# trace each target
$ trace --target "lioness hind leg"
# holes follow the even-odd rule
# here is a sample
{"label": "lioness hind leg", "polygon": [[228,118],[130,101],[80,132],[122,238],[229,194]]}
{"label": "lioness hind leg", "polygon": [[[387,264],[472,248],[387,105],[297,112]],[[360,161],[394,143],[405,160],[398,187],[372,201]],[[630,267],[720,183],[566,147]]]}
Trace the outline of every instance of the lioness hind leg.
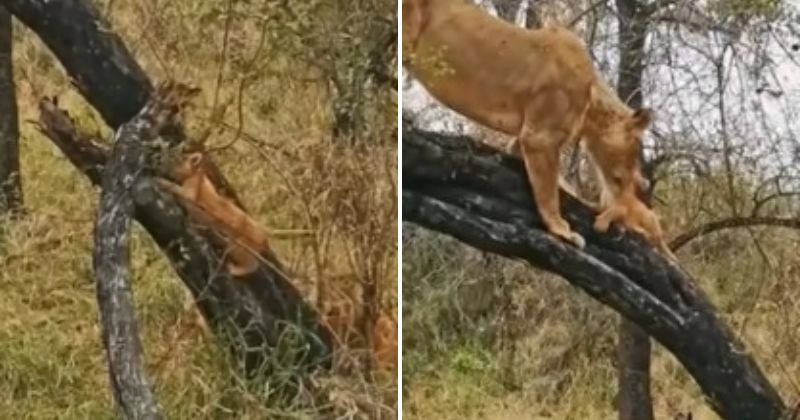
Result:
{"label": "lioness hind leg", "polygon": [[594,229],[599,232],[606,232],[612,223],[616,221],[623,220],[627,215],[628,209],[624,206],[617,204],[613,204],[607,208],[596,217],[594,224]]}
{"label": "lioness hind leg", "polygon": [[585,245],[585,240],[578,234],[571,229],[567,221],[561,217],[558,190],[558,148],[560,143],[557,138],[552,137],[545,132],[533,132],[530,128],[524,127],[520,136],[519,143],[528,176],[532,187],[537,208],[545,225],[550,233],[571,243],[582,249]]}

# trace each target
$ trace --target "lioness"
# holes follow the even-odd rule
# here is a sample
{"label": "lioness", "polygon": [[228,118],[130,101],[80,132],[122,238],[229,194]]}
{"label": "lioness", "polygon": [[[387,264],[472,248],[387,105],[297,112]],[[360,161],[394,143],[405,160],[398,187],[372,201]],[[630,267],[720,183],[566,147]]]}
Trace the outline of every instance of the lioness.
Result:
{"label": "lioness", "polygon": [[403,62],[407,69],[419,80],[432,96],[448,107],[479,123],[517,138],[539,212],[549,232],[580,247],[585,243],[582,237],[571,229],[559,211],[558,180],[559,149],[567,142],[582,138],[601,175],[607,203],[615,203],[616,207],[634,208],[637,204],[624,201],[637,198],[624,192],[640,187],[643,180],[639,166],[641,135],[652,119],[648,109],[632,110],[621,101],[600,78],[581,39],[566,29],[555,27],[531,30],[518,27],[491,16],[470,2],[459,0],[402,0]]}

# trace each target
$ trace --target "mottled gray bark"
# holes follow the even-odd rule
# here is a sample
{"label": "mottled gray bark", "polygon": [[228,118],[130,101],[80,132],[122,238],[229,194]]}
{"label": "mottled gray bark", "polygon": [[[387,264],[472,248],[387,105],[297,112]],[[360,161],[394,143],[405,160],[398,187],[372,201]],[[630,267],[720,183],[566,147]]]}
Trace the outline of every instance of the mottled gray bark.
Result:
{"label": "mottled gray bark", "polygon": [[23,201],[22,186],[20,174],[18,112],[12,62],[12,18],[8,11],[0,5],[0,215],[7,214],[19,214],[23,208]]}
{"label": "mottled gray bark", "polygon": [[452,236],[476,248],[527,261],[538,267],[558,274],[574,285],[635,323],[667,348],[683,365],[705,393],[713,409],[724,418],[737,420],[762,419],[778,419],[785,410],[783,401],[739,340],[717,315],[714,307],[688,274],[661,256],[640,237],[621,233],[616,227],[603,234],[595,232],[592,223],[596,214],[572,197],[563,194],[562,212],[573,228],[587,240],[587,246],[582,251],[545,233],[534,203],[522,163],[516,159],[502,156],[493,151],[481,150],[476,141],[464,136],[452,136],[426,132],[414,128],[410,122],[403,121],[403,219]]}
{"label": "mottled gray bark", "polygon": [[134,208],[132,193],[133,186],[146,175],[145,149],[153,129],[150,122],[143,118],[135,118],[130,122],[122,125],[115,135],[115,142],[101,178],[102,187],[95,229],[95,242],[93,262],[102,330],[102,340],[106,351],[113,394],[121,413],[128,419],[160,419],[161,417],[151,386],[142,366],[142,347],[139,338],[131,288],[129,235]]}

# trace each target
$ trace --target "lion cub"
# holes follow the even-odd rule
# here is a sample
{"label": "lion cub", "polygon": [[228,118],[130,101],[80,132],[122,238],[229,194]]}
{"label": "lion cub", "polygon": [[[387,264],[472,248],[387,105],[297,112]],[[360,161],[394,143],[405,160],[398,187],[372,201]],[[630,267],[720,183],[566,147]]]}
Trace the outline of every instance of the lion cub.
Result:
{"label": "lion cub", "polygon": [[653,210],[649,208],[632,192],[625,194],[609,204],[597,217],[594,224],[594,228],[600,232],[606,232],[609,228],[611,223],[619,221],[624,227],[640,234],[651,244],[656,247],[659,251],[673,261],[677,261],[677,257],[672,252],[665,240],[658,215]]}
{"label": "lion cub", "polygon": [[252,273],[257,269],[261,255],[270,257],[273,255],[269,245],[267,232],[262,228],[230,198],[222,196],[209,178],[206,167],[207,163],[201,151],[189,154],[174,167],[173,173],[176,183],[161,179],[160,184],[176,195],[185,206],[194,220],[203,225],[219,232],[229,244],[226,253],[228,271],[236,278]]}

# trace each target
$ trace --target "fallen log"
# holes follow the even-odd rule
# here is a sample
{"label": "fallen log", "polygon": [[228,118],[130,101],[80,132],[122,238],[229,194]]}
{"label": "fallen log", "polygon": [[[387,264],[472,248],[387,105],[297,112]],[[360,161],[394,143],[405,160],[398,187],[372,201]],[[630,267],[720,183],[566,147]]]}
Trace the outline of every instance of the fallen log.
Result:
{"label": "fallen log", "polygon": [[676,356],[700,386],[714,410],[726,419],[778,419],[786,410],[784,402],[739,340],[717,315],[714,307],[690,275],[661,256],[640,237],[626,234],[615,228],[605,234],[596,233],[591,226],[596,213],[562,191],[562,212],[572,227],[587,240],[586,248],[580,250],[547,234],[536,210],[522,163],[516,159],[485,148],[469,137],[432,133],[415,128],[411,121],[403,120],[403,220],[450,235],[471,246],[508,257],[525,260],[533,265],[560,275],[572,284],[640,326]]}

